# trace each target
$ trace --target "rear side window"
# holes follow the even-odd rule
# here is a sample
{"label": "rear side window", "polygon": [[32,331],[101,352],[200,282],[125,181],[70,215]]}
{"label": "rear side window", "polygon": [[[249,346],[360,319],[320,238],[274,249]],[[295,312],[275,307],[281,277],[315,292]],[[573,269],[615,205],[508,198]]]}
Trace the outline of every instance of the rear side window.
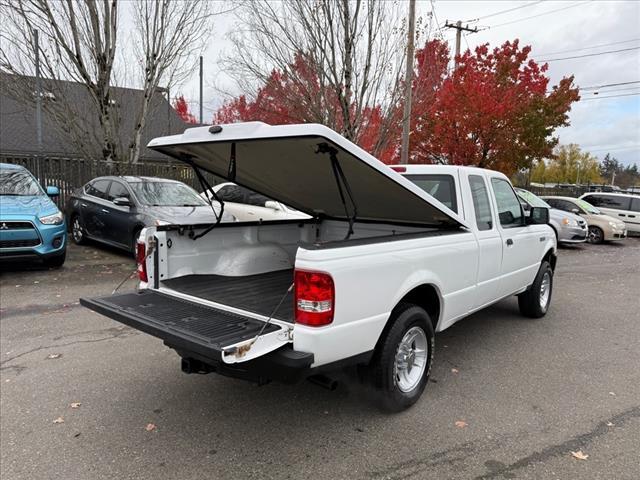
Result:
{"label": "rear side window", "polygon": [[95,180],[87,185],[85,188],[85,192],[89,195],[103,199],[107,199],[107,192],[109,188],[110,180]]}
{"label": "rear side window", "polygon": [[636,198],[632,198],[631,206],[631,210],[636,212],[640,212],[640,197]]}
{"label": "rear side window", "polygon": [[240,203],[244,203],[244,192],[238,186],[234,185],[228,185],[223,187],[217,191],[217,195],[221,200],[225,202]]}
{"label": "rear side window", "polygon": [[456,196],[455,183],[452,175],[433,174],[413,175],[409,174],[404,176],[429,194],[458,214]]}
{"label": "rear side window", "polygon": [[468,179],[470,185],[476,219],[477,228],[482,231],[485,230],[491,230],[493,227],[493,221],[486,184],[482,176],[476,175],[469,175]]}
{"label": "rear side window", "polygon": [[554,208],[562,210],[567,212],[571,212],[575,209],[578,209],[578,207],[572,203],[568,201],[559,199],[546,199],[545,201]]}
{"label": "rear side window", "polygon": [[108,195],[108,200],[112,201],[116,198],[124,197],[126,198],[130,198],[129,192],[124,185],[119,182],[114,181],[111,185]]}
{"label": "rear side window", "polygon": [[495,198],[498,209],[499,219],[501,225],[506,228],[522,226],[524,218],[520,203],[512,187],[506,180],[498,178],[492,178],[491,180]]}
{"label": "rear side window", "polygon": [[597,207],[603,208],[607,208],[619,210],[630,210],[631,198],[629,197],[606,195],[588,195],[590,196],[583,198],[588,202]]}

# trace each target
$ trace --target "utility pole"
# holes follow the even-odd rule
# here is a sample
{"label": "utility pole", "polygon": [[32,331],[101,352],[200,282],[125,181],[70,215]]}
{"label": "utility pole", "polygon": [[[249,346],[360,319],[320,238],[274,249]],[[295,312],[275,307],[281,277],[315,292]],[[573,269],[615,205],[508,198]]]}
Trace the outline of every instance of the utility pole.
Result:
{"label": "utility pole", "polygon": [[469,28],[468,24],[463,27],[461,21],[457,21],[454,25],[447,20],[444,26],[445,28],[449,28],[456,29],[456,42],[455,67],[457,70],[458,62],[458,58],[460,54],[460,49],[462,30],[470,33],[478,33],[478,27],[473,28]]}
{"label": "utility pole", "polygon": [[38,150],[39,154],[42,154],[43,147],[42,142],[42,93],[40,69],[39,48],[39,34],[38,30],[34,30],[35,58],[36,88],[36,120],[37,142]]}
{"label": "utility pole", "polygon": [[200,70],[199,77],[200,82],[199,89],[199,122],[202,126],[203,122],[203,56],[200,56],[199,61]]}
{"label": "utility pole", "polygon": [[415,23],[415,0],[409,0],[408,36],[407,43],[406,62],[405,85],[405,98],[403,118],[402,147],[401,145],[401,164],[408,164],[410,124],[412,93],[413,61],[414,57]]}

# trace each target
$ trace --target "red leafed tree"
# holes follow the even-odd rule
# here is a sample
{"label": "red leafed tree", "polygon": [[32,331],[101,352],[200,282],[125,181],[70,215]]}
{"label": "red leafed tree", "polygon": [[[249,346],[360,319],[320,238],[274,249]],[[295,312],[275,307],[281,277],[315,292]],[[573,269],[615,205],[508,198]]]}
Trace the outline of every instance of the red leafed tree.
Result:
{"label": "red leafed tree", "polygon": [[196,117],[189,111],[189,107],[183,95],[181,95],[174,100],[173,106],[176,112],[181,119],[185,122],[191,124],[196,124],[197,122]]}
{"label": "red leafed tree", "polygon": [[511,174],[521,168],[529,166],[533,160],[550,156],[558,140],[552,136],[554,129],[568,124],[568,112],[573,102],[579,99],[577,88],[572,87],[573,77],[564,78],[547,93],[550,79],[546,76],[547,65],[539,65],[533,60],[528,58],[530,47],[520,48],[517,39],[491,51],[487,45],[477,47],[474,53],[468,51],[461,56],[456,70],[443,81],[431,105],[424,115],[424,126],[416,125],[414,143],[417,157],[422,156],[452,164],[471,165],[496,169]]}

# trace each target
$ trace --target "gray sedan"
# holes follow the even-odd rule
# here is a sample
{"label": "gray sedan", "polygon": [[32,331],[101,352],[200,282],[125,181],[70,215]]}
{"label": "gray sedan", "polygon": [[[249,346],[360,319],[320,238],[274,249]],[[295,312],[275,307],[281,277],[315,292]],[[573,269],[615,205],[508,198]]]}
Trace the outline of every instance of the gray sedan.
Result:
{"label": "gray sedan", "polygon": [[579,216],[572,213],[553,208],[547,203],[539,197],[528,191],[520,188],[516,188],[517,195],[525,211],[527,211],[532,207],[544,207],[549,208],[549,224],[555,232],[558,243],[582,243],[587,240],[588,232],[588,226],[586,221]]}

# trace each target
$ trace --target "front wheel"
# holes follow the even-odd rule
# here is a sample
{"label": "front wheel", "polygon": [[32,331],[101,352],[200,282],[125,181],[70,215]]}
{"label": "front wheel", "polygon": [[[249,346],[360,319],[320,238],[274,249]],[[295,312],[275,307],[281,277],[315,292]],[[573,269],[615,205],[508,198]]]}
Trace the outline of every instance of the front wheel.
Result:
{"label": "front wheel", "polygon": [[434,354],[435,336],[431,321],[425,310],[413,304],[404,304],[397,307],[390,318],[391,326],[380,341],[370,367],[371,382],[376,391],[377,402],[383,410],[391,412],[399,412],[411,406],[419,399],[427,384]]}
{"label": "front wheel", "polygon": [[84,244],[86,242],[85,231],[80,219],[79,215],[75,214],[72,218],[71,223],[71,235],[73,240],[75,244],[80,245]]}
{"label": "front wheel", "polygon": [[589,226],[588,241],[593,244],[599,244],[603,243],[604,239],[604,233],[602,229],[596,226]]}
{"label": "front wheel", "polygon": [[518,296],[518,302],[520,311],[522,315],[532,318],[542,318],[547,312],[551,299],[553,284],[553,271],[548,261],[543,261],[535,278],[533,283],[529,289]]}

